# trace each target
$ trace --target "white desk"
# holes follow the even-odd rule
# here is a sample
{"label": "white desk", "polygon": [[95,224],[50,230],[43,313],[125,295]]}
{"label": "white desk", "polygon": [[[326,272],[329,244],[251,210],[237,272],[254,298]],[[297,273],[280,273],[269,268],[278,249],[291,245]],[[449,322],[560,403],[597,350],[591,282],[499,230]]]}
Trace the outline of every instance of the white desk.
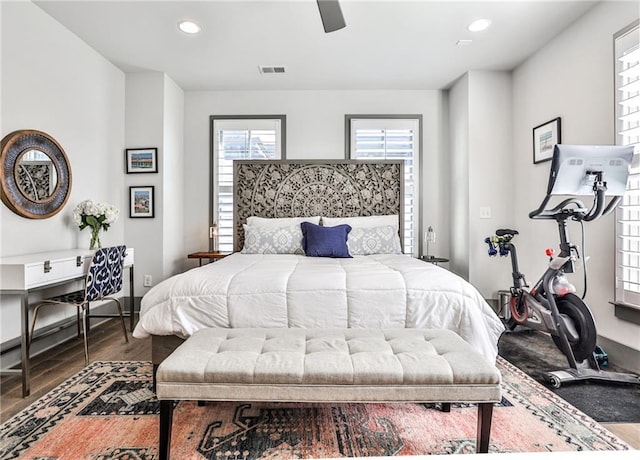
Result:
{"label": "white desk", "polygon": [[[29,340],[29,296],[31,292],[65,284],[85,278],[94,252],[86,249],[72,249],[0,258],[0,295],[19,295],[21,299],[21,370],[2,370],[1,373],[11,375],[20,373],[22,377],[22,383],[23,397],[28,396],[30,392],[30,372],[28,344]],[[125,257],[124,266],[129,269],[129,292],[130,298],[129,305],[130,329],[134,329],[134,248],[127,248]]]}

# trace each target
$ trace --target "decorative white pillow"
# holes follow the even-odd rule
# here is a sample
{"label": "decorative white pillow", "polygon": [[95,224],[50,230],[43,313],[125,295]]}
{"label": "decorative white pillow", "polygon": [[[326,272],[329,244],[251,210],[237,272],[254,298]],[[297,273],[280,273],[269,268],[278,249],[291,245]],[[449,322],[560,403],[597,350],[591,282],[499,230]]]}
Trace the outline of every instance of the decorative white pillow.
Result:
{"label": "decorative white pillow", "polygon": [[398,230],[389,224],[384,226],[372,227],[368,228],[358,227],[352,229],[348,236],[347,243],[350,255],[394,254],[401,254],[402,252]]}
{"label": "decorative white pillow", "polygon": [[300,224],[268,228],[243,224],[244,232],[244,246],[240,253],[249,254],[295,254],[304,255],[304,251],[302,245],[302,240],[303,236]]}
{"label": "decorative white pillow", "polygon": [[322,217],[323,226],[335,226],[343,224],[349,224],[353,229],[358,228],[368,228],[384,226],[393,226],[398,232],[399,226],[399,215],[377,215],[375,216],[340,217]]}
{"label": "decorative white pillow", "polygon": [[264,228],[285,227],[289,227],[293,225],[298,225],[303,222],[310,222],[319,225],[320,223],[320,216],[302,217],[267,218],[255,216],[251,216],[247,218],[247,225],[254,226],[260,226]]}

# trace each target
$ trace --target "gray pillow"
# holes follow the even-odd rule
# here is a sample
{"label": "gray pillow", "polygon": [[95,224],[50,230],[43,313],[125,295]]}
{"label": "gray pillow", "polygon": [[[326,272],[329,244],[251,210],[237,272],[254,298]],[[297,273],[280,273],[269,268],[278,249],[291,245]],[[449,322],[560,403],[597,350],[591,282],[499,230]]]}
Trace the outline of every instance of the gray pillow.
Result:
{"label": "gray pillow", "polygon": [[256,226],[244,224],[244,246],[240,253],[247,254],[295,254],[304,255],[304,251],[302,245],[302,231],[299,224],[282,227],[267,228],[260,226]]}
{"label": "gray pillow", "polygon": [[396,254],[401,254],[402,252],[397,228],[390,225],[366,228],[360,228],[356,227],[352,229],[348,236],[347,244],[350,255]]}

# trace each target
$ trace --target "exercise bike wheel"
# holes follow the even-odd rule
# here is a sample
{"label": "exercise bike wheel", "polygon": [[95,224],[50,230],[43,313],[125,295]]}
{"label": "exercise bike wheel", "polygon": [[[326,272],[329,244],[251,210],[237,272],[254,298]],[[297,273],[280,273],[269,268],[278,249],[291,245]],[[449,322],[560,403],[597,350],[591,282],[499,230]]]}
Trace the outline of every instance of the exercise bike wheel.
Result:
{"label": "exercise bike wheel", "polygon": [[520,323],[514,319],[514,309],[520,316],[524,315],[525,307],[521,296],[517,297],[512,296],[510,299],[510,310],[511,314],[510,314],[508,319],[504,322],[505,326],[508,330],[513,331]]}
{"label": "exercise bike wheel", "polygon": [[[555,300],[560,314],[570,319],[573,323],[579,337],[577,341],[569,341],[572,351],[577,362],[580,362],[588,358],[595,351],[597,338],[596,326],[591,312],[587,305],[575,294],[568,294]],[[559,337],[552,335],[552,338],[557,347],[562,350],[561,342]]]}

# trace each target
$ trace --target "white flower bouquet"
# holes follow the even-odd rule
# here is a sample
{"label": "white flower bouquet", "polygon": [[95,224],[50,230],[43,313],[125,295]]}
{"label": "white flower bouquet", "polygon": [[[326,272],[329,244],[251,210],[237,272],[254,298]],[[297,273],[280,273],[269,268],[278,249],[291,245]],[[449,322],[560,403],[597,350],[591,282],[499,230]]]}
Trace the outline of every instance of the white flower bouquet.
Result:
{"label": "white flower bouquet", "polygon": [[119,211],[114,205],[99,203],[94,203],[91,199],[83,201],[77,205],[73,212],[73,219],[75,224],[82,230],[87,227],[91,228],[91,240],[90,249],[102,248],[99,235],[100,230],[107,231],[110,225],[116,221],[119,215]]}

